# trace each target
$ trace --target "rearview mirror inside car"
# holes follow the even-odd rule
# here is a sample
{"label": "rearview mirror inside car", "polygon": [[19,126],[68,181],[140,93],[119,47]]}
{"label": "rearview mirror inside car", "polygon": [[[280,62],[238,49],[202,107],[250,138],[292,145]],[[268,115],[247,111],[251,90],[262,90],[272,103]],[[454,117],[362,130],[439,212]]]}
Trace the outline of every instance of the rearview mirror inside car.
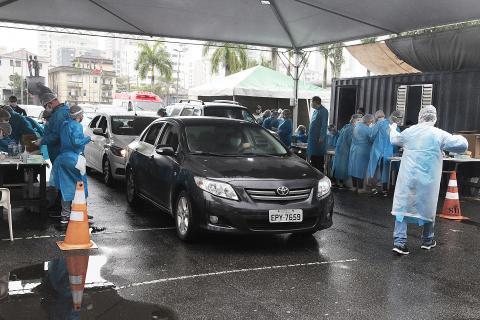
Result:
{"label": "rearview mirror inside car", "polygon": [[156,150],[155,150],[157,154],[165,156],[173,156],[175,155],[175,151],[172,147],[163,145],[159,145],[161,146],[157,146]]}

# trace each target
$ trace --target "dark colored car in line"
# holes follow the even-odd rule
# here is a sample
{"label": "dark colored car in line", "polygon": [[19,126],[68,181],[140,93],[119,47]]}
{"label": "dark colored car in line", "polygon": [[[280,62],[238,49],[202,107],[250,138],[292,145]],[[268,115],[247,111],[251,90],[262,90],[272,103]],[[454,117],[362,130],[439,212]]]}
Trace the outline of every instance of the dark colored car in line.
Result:
{"label": "dark colored car in line", "polygon": [[183,240],[192,240],[203,230],[231,233],[300,233],[309,234],[332,226],[333,199],[330,180],[303,160],[292,153],[265,129],[247,121],[205,117],[173,117],[155,120],[127,149],[126,179],[128,203],[135,205],[141,199],[149,201],[174,217],[178,236]]}

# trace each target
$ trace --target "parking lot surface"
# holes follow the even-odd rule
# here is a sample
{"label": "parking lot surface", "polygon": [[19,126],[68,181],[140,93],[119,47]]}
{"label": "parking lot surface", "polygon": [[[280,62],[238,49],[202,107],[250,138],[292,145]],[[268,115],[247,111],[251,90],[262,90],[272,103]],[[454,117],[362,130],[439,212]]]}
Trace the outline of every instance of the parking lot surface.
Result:
{"label": "parking lot surface", "polygon": [[267,236],[237,236],[209,234],[192,244],[183,243],[176,236],[172,218],[147,204],[134,211],[126,204],[123,183],[113,188],[105,187],[96,175],[90,178],[89,214],[93,214],[96,226],[106,227],[105,231],[91,234],[99,249],[67,255],[59,251],[55,242],[61,240],[62,232],[56,230],[51,222],[31,213],[16,212],[14,216],[15,241],[10,244],[6,222],[0,223],[0,279],[9,279],[9,295],[0,300],[0,319],[46,319],[71,313],[71,298],[64,299],[48,293],[56,285],[52,275],[59,274],[72,259],[85,259],[77,256],[88,257],[88,278],[95,280],[85,291],[80,309],[76,314],[82,319],[480,319],[479,231],[479,200],[462,200],[462,211],[474,219],[467,222],[437,220],[437,247],[430,251],[420,250],[420,231],[416,226],[409,229],[410,256],[398,257],[392,254],[393,217],[389,214],[391,198],[383,199],[341,191],[335,191],[334,226],[307,237],[287,235]]}

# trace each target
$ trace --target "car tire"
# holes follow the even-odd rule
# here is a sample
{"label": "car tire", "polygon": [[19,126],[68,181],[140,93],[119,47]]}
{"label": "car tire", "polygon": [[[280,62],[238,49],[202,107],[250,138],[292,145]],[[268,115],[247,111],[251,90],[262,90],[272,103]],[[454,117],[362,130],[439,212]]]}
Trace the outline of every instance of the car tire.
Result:
{"label": "car tire", "polygon": [[105,185],[109,186],[113,186],[113,181],[114,179],[111,170],[110,162],[109,161],[107,156],[103,161],[102,169],[103,177],[103,181]]}
{"label": "car tire", "polygon": [[182,191],[178,196],[175,203],[174,212],[175,223],[177,235],[181,240],[186,242],[190,242],[194,240],[198,237],[199,232],[197,219],[194,214],[192,209],[192,205],[190,199],[185,191]]}
{"label": "car tire", "polygon": [[139,205],[140,200],[137,193],[134,176],[133,169],[129,168],[126,173],[126,195],[127,201],[130,206],[135,207]]}

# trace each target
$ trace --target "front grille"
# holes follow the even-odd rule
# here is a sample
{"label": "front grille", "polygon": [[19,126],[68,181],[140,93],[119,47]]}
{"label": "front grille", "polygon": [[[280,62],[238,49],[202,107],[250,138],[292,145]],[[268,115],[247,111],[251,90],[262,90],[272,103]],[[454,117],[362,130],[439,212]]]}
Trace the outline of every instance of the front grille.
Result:
{"label": "front grille", "polygon": [[294,189],[289,191],[288,195],[284,196],[278,195],[276,190],[270,189],[246,189],[247,194],[254,200],[261,201],[300,201],[308,199],[311,193],[312,187],[307,189]]}
{"label": "front grille", "polygon": [[249,229],[256,231],[263,230],[276,230],[285,231],[297,229],[311,228],[315,225],[317,221],[317,217],[310,217],[304,218],[303,222],[287,223],[270,223],[268,217],[265,219],[249,219],[246,221]]}

